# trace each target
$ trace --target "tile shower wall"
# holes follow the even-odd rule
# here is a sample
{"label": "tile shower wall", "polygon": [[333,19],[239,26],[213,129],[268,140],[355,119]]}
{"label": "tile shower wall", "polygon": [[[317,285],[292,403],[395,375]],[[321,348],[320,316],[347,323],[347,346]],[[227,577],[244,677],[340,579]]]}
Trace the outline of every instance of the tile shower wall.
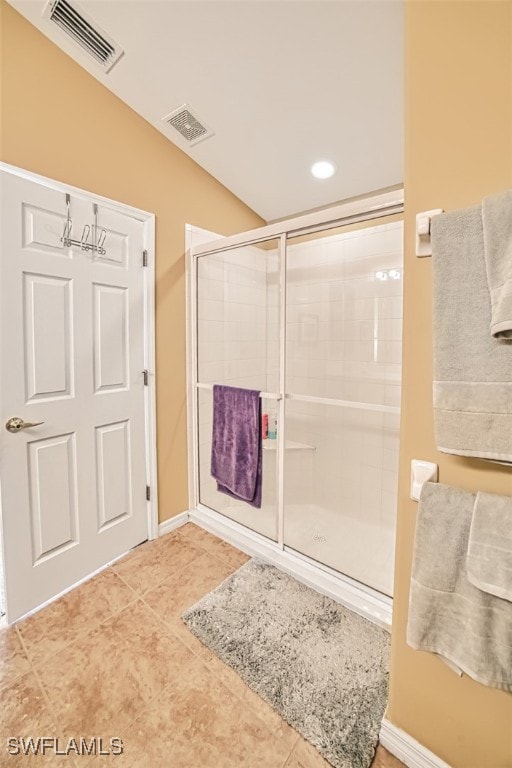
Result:
{"label": "tile shower wall", "polygon": [[275,251],[269,255],[267,262],[266,289],[266,322],[267,326],[266,347],[266,390],[270,392],[279,392],[279,333],[280,329],[279,320],[279,263],[278,252]]}
{"label": "tile shower wall", "polygon": [[312,241],[288,246],[287,340],[287,389],[293,393],[392,405],[400,405],[402,314],[402,223],[398,222]]}
{"label": "tile shower wall", "polygon": [[265,251],[255,247],[244,247],[218,255],[203,257],[198,260],[198,378],[201,383],[223,383],[229,385],[266,390],[266,289],[267,277]]}

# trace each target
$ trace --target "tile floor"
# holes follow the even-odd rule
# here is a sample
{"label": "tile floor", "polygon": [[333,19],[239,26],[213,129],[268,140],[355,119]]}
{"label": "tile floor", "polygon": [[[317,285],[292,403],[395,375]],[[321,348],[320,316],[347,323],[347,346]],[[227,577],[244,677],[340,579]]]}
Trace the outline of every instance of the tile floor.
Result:
{"label": "tile floor", "polygon": [[[28,619],[0,631],[0,762],[1,766],[110,766],[124,768],[329,768],[328,763],[264,701],[251,691],[234,672],[214,656],[184,627],[179,615],[238,568],[248,557],[243,553],[190,523],[173,533],[139,547],[100,574]],[[105,746],[113,736],[123,739],[124,753],[120,756],[56,756],[51,749],[46,755],[15,756],[7,754],[8,737],[57,736],[60,749],[72,739],[102,737]],[[372,768],[402,768],[402,764],[379,746]]]}

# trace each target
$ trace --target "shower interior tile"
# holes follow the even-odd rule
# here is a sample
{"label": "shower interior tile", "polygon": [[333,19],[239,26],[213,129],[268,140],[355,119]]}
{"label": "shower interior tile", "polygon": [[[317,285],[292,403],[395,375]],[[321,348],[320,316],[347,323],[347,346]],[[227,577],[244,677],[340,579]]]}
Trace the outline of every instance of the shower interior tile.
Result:
{"label": "shower interior tile", "polygon": [[202,383],[214,383],[222,381],[224,377],[224,367],[222,362],[204,362],[200,365],[199,374],[199,377]]}
{"label": "shower interior tile", "polygon": [[399,454],[398,447],[394,450],[389,448],[383,447],[383,463],[382,465],[384,470],[392,472],[396,475],[398,471]]}
{"label": "shower interior tile", "polygon": [[363,239],[356,233],[347,233],[344,245],[344,256],[347,261],[360,258],[364,256],[363,245]]}
{"label": "shower interior tile", "polygon": [[224,301],[225,295],[225,284],[222,280],[212,279],[201,279],[200,277],[198,288],[199,306],[203,299],[207,298],[214,301]]}
{"label": "shower interior tile", "polygon": [[384,325],[384,336],[386,340],[396,341],[401,343],[402,335],[402,320],[399,318],[386,318]]}
{"label": "shower interior tile", "polygon": [[381,256],[385,249],[385,233],[383,229],[379,228],[365,235],[364,234],[362,247],[365,260],[375,256]]}
{"label": "shower interior tile", "polygon": [[381,515],[381,524],[385,527],[394,529],[396,524],[397,504],[397,495],[396,490],[393,492],[382,490]]}
{"label": "shower interior tile", "polygon": [[[384,403],[385,385],[379,382],[366,381],[361,383],[360,388],[360,401],[372,404],[380,404]],[[380,428],[382,428],[381,424]]]}
{"label": "shower interior tile", "polygon": [[205,277],[207,276],[212,282],[214,281],[220,285],[223,289],[225,276],[225,265],[223,259],[210,256],[211,257],[204,257],[199,260],[199,265],[200,275],[202,265],[204,265],[206,270]]}
{"label": "shower interior tile", "polygon": [[205,299],[200,301],[198,307],[198,319],[201,320],[222,322],[224,318],[224,305],[222,301]]}
{"label": "shower interior tile", "polygon": [[383,450],[382,446],[370,445],[366,446],[364,453],[364,464],[365,470],[368,468],[374,468],[382,470],[383,466]]}
{"label": "shower interior tile", "polygon": [[403,302],[402,295],[397,295],[395,296],[391,296],[381,299],[382,303],[381,306],[382,316],[389,318],[402,318],[402,312]]}
{"label": "shower interior tile", "polygon": [[393,471],[389,470],[383,470],[382,477],[382,490],[397,494],[397,473]]}
{"label": "shower interior tile", "polygon": [[224,351],[223,346],[223,342],[211,342],[207,344],[203,343],[200,347],[201,357],[201,363],[207,363],[219,361],[223,360]]}
{"label": "shower interior tile", "polygon": [[385,251],[393,251],[399,254],[403,254],[403,226],[401,222],[398,222],[386,225],[385,240]]}

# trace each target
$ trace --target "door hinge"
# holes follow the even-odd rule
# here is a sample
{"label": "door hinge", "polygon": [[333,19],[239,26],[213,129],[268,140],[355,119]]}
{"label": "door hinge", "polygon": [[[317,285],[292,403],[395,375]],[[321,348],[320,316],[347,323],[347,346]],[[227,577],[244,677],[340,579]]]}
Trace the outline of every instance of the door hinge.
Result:
{"label": "door hinge", "polygon": [[149,372],[146,368],[144,371],[143,369],[143,380],[144,386],[148,386],[149,384]]}
{"label": "door hinge", "polygon": [[143,250],[143,255],[142,253],[143,261],[142,266],[145,267],[149,266],[148,265],[148,252],[147,250]]}
{"label": "door hinge", "polygon": [[149,485],[146,485],[146,500],[149,501],[151,500],[151,490]]}

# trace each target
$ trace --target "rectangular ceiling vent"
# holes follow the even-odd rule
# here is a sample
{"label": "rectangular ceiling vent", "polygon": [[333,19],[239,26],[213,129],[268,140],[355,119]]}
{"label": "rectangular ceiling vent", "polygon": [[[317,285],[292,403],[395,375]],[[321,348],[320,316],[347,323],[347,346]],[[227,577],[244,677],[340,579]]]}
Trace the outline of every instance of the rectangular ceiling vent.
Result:
{"label": "rectangular ceiling vent", "polygon": [[172,126],[187,142],[190,147],[214,135],[214,131],[206,126],[203,121],[199,119],[197,115],[194,114],[189,105],[184,104],[163,118],[162,120]]}
{"label": "rectangular ceiling vent", "polygon": [[113,67],[123,54],[121,47],[114,41],[89,17],[75,4],[71,4],[68,0],[49,0],[43,15],[58,26],[77,43],[107,72]]}

